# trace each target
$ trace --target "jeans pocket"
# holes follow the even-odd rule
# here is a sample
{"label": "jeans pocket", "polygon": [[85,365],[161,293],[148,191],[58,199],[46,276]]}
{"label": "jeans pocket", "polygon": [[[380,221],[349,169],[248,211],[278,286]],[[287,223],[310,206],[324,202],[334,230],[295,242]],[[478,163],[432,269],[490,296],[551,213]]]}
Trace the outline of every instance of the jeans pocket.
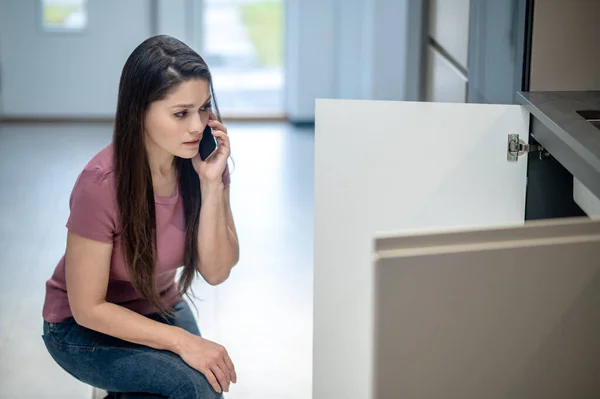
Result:
{"label": "jeans pocket", "polygon": [[60,323],[49,323],[47,328],[46,339],[48,341],[58,349],[64,351],[92,352],[95,350],[97,341],[97,333],[78,324],[73,320],[70,319]]}

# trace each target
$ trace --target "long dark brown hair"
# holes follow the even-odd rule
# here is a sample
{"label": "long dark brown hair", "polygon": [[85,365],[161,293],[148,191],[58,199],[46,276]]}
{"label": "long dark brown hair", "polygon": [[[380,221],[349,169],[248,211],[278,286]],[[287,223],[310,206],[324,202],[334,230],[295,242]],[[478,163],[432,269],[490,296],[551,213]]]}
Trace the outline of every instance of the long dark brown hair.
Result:
{"label": "long dark brown hair", "polygon": [[[163,99],[183,82],[192,79],[203,79],[209,82],[214,114],[221,120],[213,90],[212,79],[209,69],[202,57],[181,41],[166,35],[159,35],[148,38],[133,51],[124,65],[120,79],[117,108],[113,134],[114,162],[116,177],[116,196],[118,207],[124,260],[133,285],[138,292],[162,313],[170,313],[161,301],[155,285],[154,272],[156,257],[156,227],[154,193],[150,168],[145,145],[144,118],[152,102]],[[176,157],[175,162],[179,183],[179,193],[183,201],[186,224],[184,266],[179,279],[179,289],[182,294],[187,294],[196,274],[197,252],[197,238],[201,201],[199,178],[192,165],[191,160]]]}

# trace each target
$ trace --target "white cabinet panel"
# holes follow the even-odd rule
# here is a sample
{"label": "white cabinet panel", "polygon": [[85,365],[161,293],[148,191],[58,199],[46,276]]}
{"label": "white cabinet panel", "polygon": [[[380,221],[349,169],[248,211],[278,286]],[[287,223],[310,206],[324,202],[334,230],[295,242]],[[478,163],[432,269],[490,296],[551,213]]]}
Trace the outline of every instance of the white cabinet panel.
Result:
{"label": "white cabinet panel", "polygon": [[468,48],[470,4],[470,0],[429,0],[429,34],[443,49],[449,53],[454,60],[466,70],[468,63]]}
{"label": "white cabinet panel", "polygon": [[402,232],[459,228],[467,226],[488,226],[524,224],[527,155],[520,157],[517,162],[507,162],[507,142],[509,134],[516,133],[527,142],[529,115],[521,106],[503,105],[343,100],[316,100],[315,169],[313,399],[345,398],[369,399],[372,380],[372,327],[373,271],[371,266],[372,240],[375,232],[395,230]]}
{"label": "white cabinet panel", "polygon": [[467,78],[441,54],[431,46],[428,46],[427,55],[427,71],[426,94],[426,100],[434,102],[452,102],[465,103],[467,99]]}

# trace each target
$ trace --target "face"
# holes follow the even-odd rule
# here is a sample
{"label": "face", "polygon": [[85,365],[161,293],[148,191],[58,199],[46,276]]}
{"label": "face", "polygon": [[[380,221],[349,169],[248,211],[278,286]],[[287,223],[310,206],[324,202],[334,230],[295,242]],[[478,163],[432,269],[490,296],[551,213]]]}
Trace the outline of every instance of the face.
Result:
{"label": "face", "polygon": [[197,154],[199,142],[202,137],[203,131],[208,122],[211,103],[209,84],[206,80],[198,79],[181,83],[178,87],[162,100],[156,101],[151,104],[145,118],[145,129],[147,146],[150,153],[160,152],[164,155],[170,155],[185,158],[192,158]]}

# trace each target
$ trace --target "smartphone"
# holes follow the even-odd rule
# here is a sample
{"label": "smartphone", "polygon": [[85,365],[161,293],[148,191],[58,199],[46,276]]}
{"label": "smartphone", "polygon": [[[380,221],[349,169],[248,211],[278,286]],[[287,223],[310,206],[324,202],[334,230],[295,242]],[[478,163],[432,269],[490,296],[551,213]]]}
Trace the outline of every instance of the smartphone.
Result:
{"label": "smartphone", "polygon": [[208,125],[206,125],[203,134],[202,138],[199,144],[199,153],[202,160],[205,161],[210,158],[218,148],[218,143],[215,137],[213,136],[211,127]]}

